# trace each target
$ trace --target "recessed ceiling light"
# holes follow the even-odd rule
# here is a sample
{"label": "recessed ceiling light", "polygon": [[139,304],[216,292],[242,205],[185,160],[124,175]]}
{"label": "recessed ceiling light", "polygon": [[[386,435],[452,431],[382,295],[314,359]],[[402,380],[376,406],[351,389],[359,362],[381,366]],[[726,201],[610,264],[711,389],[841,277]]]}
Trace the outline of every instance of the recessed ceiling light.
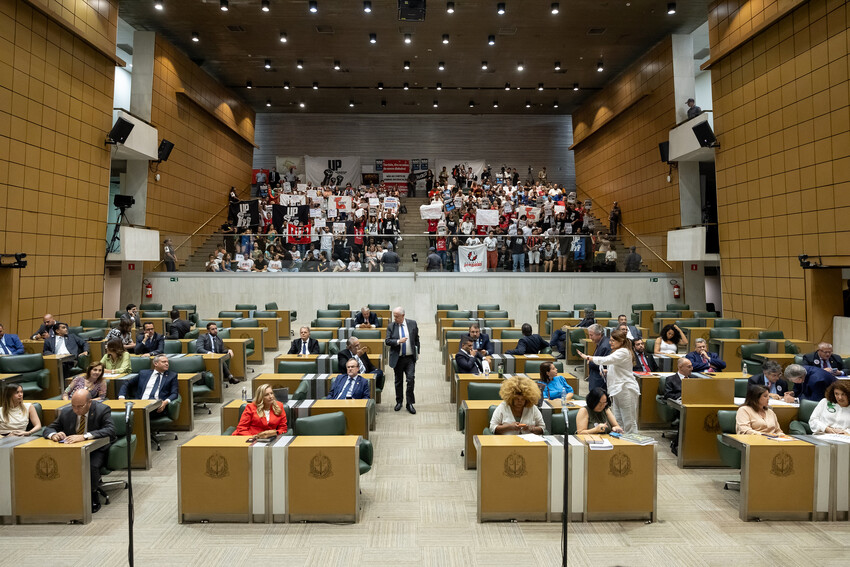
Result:
{"label": "recessed ceiling light", "polygon": [[304,102],[300,102],[299,105],[300,108],[305,108],[305,104]]}
{"label": "recessed ceiling light", "polygon": [[522,62],[518,62],[517,65],[517,71],[521,71],[520,72],[524,70],[524,65]]}
{"label": "recessed ceiling light", "polygon": [[341,65],[339,61],[334,61],[333,69],[337,71],[339,71],[341,67]]}
{"label": "recessed ceiling light", "polygon": [[164,0],[158,0],[154,2],[154,7],[155,9],[160,11],[164,10]]}
{"label": "recessed ceiling light", "polygon": [[409,91],[409,84],[405,82],[403,85],[403,90],[407,91],[408,89]]}
{"label": "recessed ceiling light", "polygon": [[318,9],[318,4],[316,0],[310,0],[308,4],[308,8],[311,13],[317,13]]}
{"label": "recessed ceiling light", "polygon": [[229,5],[228,0],[220,0],[220,10],[225,12],[229,10]]}
{"label": "recessed ceiling light", "polygon": [[530,101],[526,101],[525,107],[527,108],[531,108],[531,103]]}
{"label": "recessed ceiling light", "polygon": [[285,81],[283,86],[284,90],[289,90],[290,88],[290,83],[287,81]]}
{"label": "recessed ceiling light", "polygon": [[272,105],[271,99],[267,99],[266,103],[266,107],[271,107]]}
{"label": "recessed ceiling light", "polygon": [[553,107],[555,108],[559,108],[559,104],[557,100],[555,102],[554,100]]}
{"label": "recessed ceiling light", "polygon": [[264,63],[264,68],[267,70],[271,69],[271,61],[268,59],[266,59]]}
{"label": "recessed ceiling light", "polygon": [[497,6],[497,14],[502,15],[506,13],[505,3],[498,3]]}
{"label": "recessed ceiling light", "polygon": [[408,33],[404,34],[404,43],[406,44],[410,44],[412,41],[412,35]]}
{"label": "recessed ceiling light", "polygon": [[604,69],[603,62],[604,61],[600,60],[597,65],[597,70],[598,72],[602,72]]}
{"label": "recessed ceiling light", "polygon": [[410,62],[408,61],[404,61],[403,65],[403,69],[405,70],[409,70],[410,68]]}
{"label": "recessed ceiling light", "polygon": [[441,61],[441,62],[438,63],[438,70],[441,71],[445,70],[445,63]]}
{"label": "recessed ceiling light", "polygon": [[674,2],[669,2],[667,5],[667,13],[668,15],[672,15],[676,13],[676,3]]}
{"label": "recessed ceiling light", "polygon": [[281,32],[280,35],[280,42],[282,43],[286,43],[287,41],[287,35],[285,32]]}
{"label": "recessed ceiling light", "polygon": [[377,41],[377,37],[376,33],[370,33],[369,36],[369,40],[371,44],[375,44]]}
{"label": "recessed ceiling light", "polygon": [[313,82],[312,86],[313,90],[318,90],[318,82]]}
{"label": "recessed ceiling light", "polygon": [[378,90],[383,90],[384,86],[385,85],[381,82],[379,82],[378,85]]}
{"label": "recessed ceiling light", "polygon": [[554,64],[554,68],[556,72],[561,71],[561,66],[560,62],[555,62]]}
{"label": "recessed ceiling light", "polygon": [[270,1],[268,0],[262,0],[261,3],[261,10],[264,12],[269,12],[270,10]]}
{"label": "recessed ceiling light", "polygon": [[355,102],[352,100],[350,100],[349,103],[349,107],[352,108],[355,106]]}
{"label": "recessed ceiling light", "polygon": [[437,83],[436,86],[436,90],[440,91],[441,89],[442,91],[442,83]]}
{"label": "recessed ceiling light", "polygon": [[544,84],[539,82],[537,91],[543,91],[544,89]]}
{"label": "recessed ceiling light", "polygon": [[433,101],[433,106],[434,108],[438,108],[439,104],[438,106],[438,101],[436,100]]}
{"label": "recessed ceiling light", "polygon": [[446,8],[446,12],[452,15],[455,11],[455,7],[454,2],[449,1],[451,2],[447,2]]}
{"label": "recessed ceiling light", "polygon": [[482,61],[481,65],[481,69],[483,70],[487,70],[488,69],[488,65],[487,61]]}
{"label": "recessed ceiling light", "polygon": [[498,101],[494,101],[493,104],[493,108],[498,108],[499,106],[499,105]]}
{"label": "recessed ceiling light", "polygon": [[495,45],[495,35],[489,35],[488,38],[488,45],[493,46]]}
{"label": "recessed ceiling light", "polygon": [[509,83],[505,83],[505,90],[508,91],[510,90],[510,83],[508,82]]}
{"label": "recessed ceiling light", "polygon": [[579,85],[578,83],[574,83],[573,85],[573,89],[574,91],[578,91],[579,89]]}
{"label": "recessed ceiling light", "polygon": [[366,0],[368,1],[364,1],[363,5],[363,9],[365,13],[371,13],[372,11],[372,5],[371,1]]}
{"label": "recessed ceiling light", "polygon": [[296,68],[299,69],[303,69],[303,62],[302,60],[298,60],[296,64]]}
{"label": "recessed ceiling light", "polygon": [[555,2],[551,4],[551,13],[556,16],[559,12],[559,3]]}
{"label": "recessed ceiling light", "polygon": [[449,38],[450,38],[449,34],[443,34],[442,37],[442,43],[445,44],[449,44]]}
{"label": "recessed ceiling light", "polygon": [[248,89],[252,89],[253,87],[252,81],[248,80],[246,83],[246,88]]}
{"label": "recessed ceiling light", "polygon": [[468,105],[469,105],[470,108],[473,108],[475,106],[475,102],[472,100],[470,100]]}
{"label": "recessed ceiling light", "polygon": [[199,42],[199,36],[198,32],[192,32],[192,41],[195,42]]}

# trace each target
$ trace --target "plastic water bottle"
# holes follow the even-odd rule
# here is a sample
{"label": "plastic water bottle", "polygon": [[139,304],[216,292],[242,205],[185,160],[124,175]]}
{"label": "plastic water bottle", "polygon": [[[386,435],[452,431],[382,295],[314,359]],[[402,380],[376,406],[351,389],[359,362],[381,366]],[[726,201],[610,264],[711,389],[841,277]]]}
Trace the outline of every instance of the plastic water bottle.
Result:
{"label": "plastic water bottle", "polygon": [[248,387],[244,386],[242,388],[241,398],[243,402],[246,402],[247,400],[247,388]]}

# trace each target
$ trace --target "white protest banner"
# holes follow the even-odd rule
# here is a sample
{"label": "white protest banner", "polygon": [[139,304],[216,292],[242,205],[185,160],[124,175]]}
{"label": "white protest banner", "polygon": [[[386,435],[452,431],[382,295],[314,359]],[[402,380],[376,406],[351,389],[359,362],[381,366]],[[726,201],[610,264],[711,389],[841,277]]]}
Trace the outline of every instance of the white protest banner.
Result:
{"label": "white protest banner", "polygon": [[486,257],[486,248],[484,244],[472,246],[460,246],[458,250],[458,256],[460,264],[459,272],[487,272]]}
{"label": "white protest banner", "polygon": [[306,196],[309,197],[316,197],[317,195],[317,191],[314,189],[310,189],[306,191]]}
{"label": "white protest banner", "polygon": [[311,208],[310,211],[310,217],[313,218],[320,218],[324,215],[322,215],[322,210],[319,208]]}
{"label": "white protest banner", "polygon": [[398,198],[394,197],[384,197],[384,209],[398,209],[399,203]]}
{"label": "white protest banner", "polygon": [[565,212],[566,208],[564,205],[555,205],[554,208],[554,212],[555,214],[559,214]]}
{"label": "white protest banner", "polygon": [[296,186],[296,190],[303,193],[307,191],[308,185],[305,183],[298,183]]}
{"label": "white protest banner", "polygon": [[332,208],[328,208],[327,211],[327,217],[330,218],[337,218],[338,214],[336,209]]}
{"label": "white protest banner", "polygon": [[541,209],[538,207],[521,206],[517,208],[517,211],[520,216],[525,215],[529,222],[536,222],[541,220]]}
{"label": "white protest banner", "polygon": [[352,196],[333,196],[329,198],[328,209],[332,208],[340,211],[349,213],[353,211],[352,200]]}
{"label": "white protest banner", "polygon": [[442,210],[443,206],[442,203],[434,203],[436,204],[420,205],[420,214],[421,218],[426,220],[433,219],[440,219],[442,216]]}
{"label": "white protest banner", "polygon": [[306,179],[314,185],[323,186],[343,186],[347,184],[359,185],[361,176],[361,164],[359,156],[323,157],[305,156]]}
{"label": "white protest banner", "polygon": [[398,189],[401,195],[407,195],[407,178],[411,171],[411,164],[410,160],[384,159],[382,169],[382,182],[389,187]]}
{"label": "white protest banner", "polygon": [[283,176],[290,173],[290,168],[294,168],[293,174],[303,179],[304,175],[304,156],[276,156],[275,160],[277,171]]}
{"label": "white protest banner", "polygon": [[499,222],[498,214],[498,210],[494,209],[476,209],[476,225],[481,226],[498,226]]}
{"label": "white protest banner", "polygon": [[332,230],[334,234],[344,234],[345,232],[345,223],[338,223],[334,222]]}
{"label": "white protest banner", "polygon": [[369,206],[372,207],[378,207],[380,204],[380,200],[376,197],[373,197],[369,198]]}
{"label": "white protest banner", "polygon": [[302,205],[306,204],[306,199],[304,195],[282,194],[280,197],[280,205],[293,206]]}
{"label": "white protest banner", "polygon": [[315,229],[316,228],[323,228],[327,226],[326,221],[324,218],[317,218],[314,222]]}

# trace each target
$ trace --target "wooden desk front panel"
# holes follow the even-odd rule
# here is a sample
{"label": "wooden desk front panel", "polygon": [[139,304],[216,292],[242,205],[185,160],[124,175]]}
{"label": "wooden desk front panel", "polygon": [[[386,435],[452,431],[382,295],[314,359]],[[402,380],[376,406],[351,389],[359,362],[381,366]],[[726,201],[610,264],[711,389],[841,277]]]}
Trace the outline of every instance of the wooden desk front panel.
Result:
{"label": "wooden desk front panel", "polygon": [[169,430],[192,431],[194,423],[194,401],[192,385],[201,379],[200,373],[178,374],[178,392],[182,399],[180,410],[176,420],[170,426],[162,429]]}
{"label": "wooden desk front panel", "polygon": [[179,521],[186,519],[224,519],[234,521],[249,521],[251,508],[250,501],[250,451],[244,437],[198,436],[188,441],[179,448],[180,515]]}
{"label": "wooden desk front panel", "polygon": [[717,446],[717,435],[721,433],[718,418],[718,410],[725,410],[736,411],[737,407],[733,404],[696,404],[683,406],[680,418],[680,428],[677,465],[681,468],[696,467],[722,467],[726,466],[722,461]]}
{"label": "wooden desk front panel", "polygon": [[279,331],[280,319],[278,318],[257,318],[259,325],[266,328],[267,332],[263,334],[264,346],[264,350],[278,350]]}
{"label": "wooden desk front panel", "polygon": [[[247,358],[248,362],[252,362],[260,364],[264,363],[265,338],[268,334],[266,327],[230,327],[230,334],[232,338],[240,339],[253,339],[254,343],[254,347],[253,354]],[[274,341],[276,344],[277,340],[275,337]]]}
{"label": "wooden desk front panel", "polygon": [[731,404],[734,398],[734,380],[720,379],[689,378],[682,381],[681,399],[683,404]]}
{"label": "wooden desk front panel", "polygon": [[247,349],[248,339],[243,339],[232,338],[228,339],[222,339],[224,346],[233,351],[233,356],[231,359],[229,368],[233,376],[237,378],[245,378],[247,369]]}
{"label": "wooden desk front panel", "polygon": [[[229,402],[221,407],[220,414],[220,425],[222,435],[231,426],[235,428],[238,425],[240,418],[239,410],[244,402],[240,398]],[[291,428],[291,423],[287,425]]]}
{"label": "wooden desk front panel", "polygon": [[477,452],[474,442],[474,436],[482,434],[483,430],[489,426],[488,415],[490,405],[498,406],[502,400],[466,400],[461,403],[466,413],[464,456],[464,465],[466,470],[473,469],[477,466]]}
{"label": "wooden desk front panel", "polygon": [[639,404],[638,425],[641,429],[653,426],[657,426],[665,424],[658,413],[656,397],[658,390],[660,380],[660,376],[654,375],[648,376],[636,376],[640,384],[640,388],[641,392]]}
{"label": "wooden desk front panel", "polygon": [[[150,415],[161,403],[156,400],[132,400],[134,403],[133,410],[133,433],[136,437],[136,448],[131,458],[131,467],[137,469],[149,469],[151,465]],[[109,407],[111,411],[124,411],[125,407],[125,400],[108,400],[103,403]]]}
{"label": "wooden desk front panel", "polygon": [[636,519],[654,519],[656,492],[656,445],[640,446],[610,437],[615,449],[607,451],[587,451],[586,476],[586,519],[591,520]]}
{"label": "wooden desk front panel", "polygon": [[[369,434],[367,407],[368,400],[316,400],[310,409],[310,415],[318,415],[342,411],[346,419],[346,435],[357,435],[367,439]],[[296,421],[296,433],[297,431],[297,419]]]}
{"label": "wooden desk front panel", "polygon": [[549,448],[545,442],[530,443],[515,436],[475,435],[475,441],[478,451],[477,461],[478,477],[478,521],[511,519],[545,521],[548,513],[549,464],[548,460]]}
{"label": "wooden desk front panel", "polygon": [[289,521],[309,520],[318,521],[328,521],[341,520],[356,521],[359,514],[359,453],[357,436],[299,436],[288,445],[287,469]]}

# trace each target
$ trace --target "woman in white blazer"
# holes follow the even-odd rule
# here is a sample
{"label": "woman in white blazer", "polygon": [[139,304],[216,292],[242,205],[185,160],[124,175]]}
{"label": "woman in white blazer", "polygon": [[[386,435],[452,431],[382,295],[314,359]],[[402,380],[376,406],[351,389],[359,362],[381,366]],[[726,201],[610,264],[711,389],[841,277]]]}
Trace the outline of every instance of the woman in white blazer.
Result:
{"label": "woman in white blazer", "polygon": [[589,360],[595,364],[607,366],[607,393],[613,402],[613,412],[618,423],[622,426],[626,433],[638,433],[637,419],[640,391],[640,387],[633,373],[634,360],[632,344],[623,330],[617,329],[611,333],[610,340],[611,354],[607,356],[588,356],[582,352],[578,352],[583,359]]}

